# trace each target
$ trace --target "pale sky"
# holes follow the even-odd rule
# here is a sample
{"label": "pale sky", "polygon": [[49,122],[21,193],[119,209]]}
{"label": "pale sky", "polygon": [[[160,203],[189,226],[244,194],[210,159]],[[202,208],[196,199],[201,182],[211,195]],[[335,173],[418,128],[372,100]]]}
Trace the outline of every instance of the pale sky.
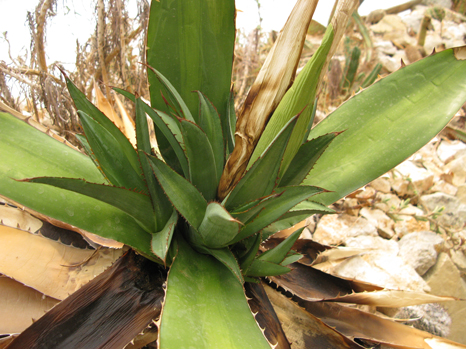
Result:
{"label": "pale sky", "polygon": [[[94,1],[86,0],[58,0],[57,15],[48,20],[46,33],[47,37],[47,44],[46,49],[48,64],[58,61],[64,64],[68,69],[72,69],[75,57],[76,42],[77,38],[82,44],[95,29],[95,17]],[[2,34],[7,31],[7,37],[11,46],[11,54],[14,59],[19,55],[23,55],[29,50],[30,40],[30,35],[26,19],[27,11],[33,11],[39,0],[0,0],[0,6],[4,14],[0,23],[0,60],[11,63],[8,53],[8,46]],[[260,12],[263,19],[262,25],[263,31],[280,30],[284,24],[296,1],[297,0],[260,0],[261,8]],[[257,2],[253,0],[236,0],[236,6],[240,11],[237,17],[237,28],[245,28],[247,33],[259,25],[259,18],[257,8]],[[364,15],[377,8],[386,8],[406,2],[406,0],[365,0],[360,9],[360,14]],[[323,24],[327,23],[328,17],[335,1],[329,0],[320,0],[314,18]],[[128,5],[131,17],[136,15],[135,1],[128,0]]]}

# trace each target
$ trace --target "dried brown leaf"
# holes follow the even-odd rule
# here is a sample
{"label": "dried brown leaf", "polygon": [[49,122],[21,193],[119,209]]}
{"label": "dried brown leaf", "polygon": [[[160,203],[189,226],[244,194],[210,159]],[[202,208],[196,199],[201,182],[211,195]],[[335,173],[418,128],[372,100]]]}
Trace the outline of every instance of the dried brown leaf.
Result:
{"label": "dried brown leaf", "polygon": [[425,293],[395,290],[384,290],[380,291],[356,293],[334,298],[335,302],[351,303],[369,305],[379,307],[390,307],[395,308],[430,303],[435,303],[458,300],[457,298],[444,296],[437,296]]}
{"label": "dried brown leaf", "polygon": [[299,263],[290,264],[292,271],[286,274],[277,276],[270,277],[270,280],[290,293],[308,301],[319,301],[336,298],[345,295],[353,294],[354,292],[382,290],[381,287],[358,281],[345,279],[327,274],[321,271]]}
{"label": "dried brown leaf", "polygon": [[128,252],[111,267],[63,301],[58,304],[28,328],[10,344],[9,349],[69,348],[123,348],[155,319],[160,315],[164,293],[163,284],[167,278],[163,267],[144,258],[136,256],[133,252]]}
{"label": "dried brown leaf", "polygon": [[80,249],[64,245],[55,241],[17,229],[4,226],[0,226],[0,272],[26,285],[31,287],[48,296],[62,300],[108,268],[123,254],[122,250],[102,249],[95,251],[87,249]]}
{"label": "dried brown leaf", "polygon": [[4,276],[0,276],[0,335],[12,334],[21,332],[42,316],[50,309],[60,301],[45,296],[41,293],[14,280]]}
{"label": "dried brown leaf", "polygon": [[274,349],[289,349],[290,345],[281,326],[278,318],[269,300],[262,284],[246,283],[245,286],[246,295],[248,298],[248,304],[255,318],[261,329],[263,329],[265,337]]}
{"label": "dried brown leaf", "polygon": [[379,317],[375,315],[334,303],[322,302],[310,302],[301,300],[295,297],[294,300],[307,311],[321,320],[329,326],[335,329],[349,338],[356,338],[378,343],[396,346],[396,348],[437,349],[450,348],[448,349],[461,348],[466,348],[465,346],[414,328],[400,324],[390,320]]}
{"label": "dried brown leaf", "polygon": [[290,348],[295,349],[322,348],[343,349],[361,349],[362,347],[345,337],[299,306],[294,302],[285,296],[267,286],[265,288],[266,293],[273,305],[287,337],[292,344]]}

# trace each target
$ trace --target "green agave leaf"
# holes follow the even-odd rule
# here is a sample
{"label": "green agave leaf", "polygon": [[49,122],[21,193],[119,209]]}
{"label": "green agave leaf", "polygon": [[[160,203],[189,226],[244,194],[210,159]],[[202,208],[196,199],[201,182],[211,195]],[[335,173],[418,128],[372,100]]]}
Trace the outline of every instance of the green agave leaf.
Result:
{"label": "green agave leaf", "polygon": [[330,132],[346,130],[332,142],[317,162],[303,183],[309,185],[318,185],[331,191],[317,196],[315,200],[327,206],[378,177],[397,165],[419,149],[438,133],[451,119],[466,100],[466,63],[465,56],[466,47],[456,49],[450,49],[437,53],[405,67],[372,85],[349,100],[315,127],[310,133],[309,138],[315,138]]}
{"label": "green agave leaf", "polygon": [[300,185],[309,173],[315,163],[328,146],[339,133],[333,132],[335,133],[330,133],[309,141],[305,143],[301,146],[291,162],[287,170],[281,179],[279,185],[283,186]]}
{"label": "green agave leaf", "polygon": [[[197,115],[198,107],[197,96],[190,91],[200,91],[206,95],[219,112],[223,125],[227,123],[226,117],[227,103],[230,91],[232,66],[234,54],[235,32],[235,0],[218,1],[214,0],[194,0],[188,1],[176,0],[174,1],[153,1],[151,5],[147,42],[147,63],[156,69],[168,79],[184,100],[192,115]],[[150,89],[152,106],[156,109],[163,110],[165,106],[159,92],[162,86],[154,74],[149,74]]]}
{"label": "green agave leaf", "polygon": [[244,281],[240,268],[236,259],[231,251],[227,248],[223,248],[221,249],[209,249],[208,251],[210,255],[211,255],[219,261],[232,272],[232,273],[238,280],[243,285]]}
{"label": "green agave leaf", "polygon": [[290,136],[298,118],[294,117],[285,125],[264,153],[244,175],[226,199],[225,206],[230,211],[246,203],[260,198],[270,194],[277,183],[277,178],[281,160]]}
{"label": "green agave leaf", "polygon": [[257,259],[252,263],[247,272],[247,276],[252,277],[258,277],[275,276],[284,274],[289,273],[291,269],[282,265]]}
{"label": "green agave leaf", "polygon": [[235,109],[233,90],[231,90],[230,94],[230,98],[228,99],[227,112],[227,122],[223,124],[224,129],[225,147],[226,151],[225,158],[227,158],[233,150],[235,145],[235,137],[234,135],[236,127],[236,121],[237,119]]}
{"label": "green agave leaf", "polygon": [[[162,155],[167,164],[178,173],[184,173],[185,177],[189,177],[189,172],[187,160],[182,147],[183,141],[179,127],[176,121],[168,115],[164,113],[153,109],[143,101],[141,101],[147,114],[153,121],[155,126],[158,145]],[[114,87],[115,91],[121,94],[134,102],[136,99],[134,95],[129,92]],[[164,150],[166,147],[170,152]]]}
{"label": "green agave leaf", "polygon": [[99,123],[82,111],[79,111],[80,119],[87,139],[95,157],[102,171],[113,185],[130,189],[135,189],[147,193],[147,188],[141,177],[142,174],[133,170],[131,165],[123,150],[120,146],[119,141]]}
{"label": "green agave leaf", "polygon": [[161,349],[186,348],[207,349],[211,348],[246,349],[271,349],[269,345],[256,322],[249,308],[242,285],[234,275],[228,271],[224,265],[211,256],[196,253],[183,239],[177,240],[179,251],[169,271],[167,283],[167,288],[161,320],[159,343]]}
{"label": "green agave leaf", "polygon": [[357,46],[352,49],[351,53],[351,57],[350,57],[345,70],[345,77],[343,81],[342,89],[347,92],[349,92],[349,91],[353,85],[358,67],[359,67],[359,63],[361,51]]}
{"label": "green agave leaf", "polygon": [[[78,140],[84,149],[85,153],[92,159],[96,167],[99,167],[99,165],[96,159],[88,142],[86,138],[83,134],[75,134],[75,136]],[[105,176],[105,175],[103,172],[102,174]]]}
{"label": "green agave leaf", "polygon": [[66,82],[68,90],[73,100],[78,111],[80,110],[88,115],[98,123],[115,138],[133,169],[138,173],[140,173],[140,166],[137,155],[132,145],[126,137],[113,122],[109,119],[95,106],[86,98],[85,94],[80,91],[67,77]]}
{"label": "green agave leaf", "polygon": [[263,206],[259,214],[251,221],[243,227],[237,237],[231,243],[237,242],[259,231],[272,223],[279,218],[293,207],[302,201],[305,200],[314,195],[324,191],[323,189],[315,187],[301,186],[289,187],[281,188],[282,192],[277,197],[267,201]]}
{"label": "green agave leaf", "polygon": [[240,207],[232,212],[232,216],[239,220],[244,224],[249,223],[252,219],[256,217],[259,212],[266,206],[271,203],[271,200],[280,196],[281,192],[277,193],[274,193],[260,200],[256,200],[252,202]]}
{"label": "green agave leaf", "polygon": [[217,202],[212,202],[208,204],[204,218],[198,229],[198,231],[202,238],[206,247],[213,248],[221,248],[227,246],[230,241],[239,233],[240,223],[230,215],[226,209]]}
{"label": "green agave leaf", "polygon": [[207,202],[198,190],[187,180],[178,174],[162,161],[152,156],[147,156],[150,160],[152,168],[156,177],[168,198],[176,209],[187,221],[190,225],[196,229],[200,226],[204,217],[207,207]]}
{"label": "green agave leaf", "polygon": [[362,84],[361,85],[362,88],[365,88],[369,86],[374,83],[378,76],[378,75],[383,67],[381,63],[377,63],[376,65],[371,72],[366,78]]}
{"label": "green agave leaf", "polygon": [[19,182],[14,179],[42,176],[53,176],[83,178],[88,181],[98,183],[105,183],[105,179],[95,166],[90,158],[72,149],[8,114],[0,112],[0,180],[0,195],[4,196],[17,203],[37,212],[95,234],[124,243],[134,248],[140,253],[153,260],[157,260],[150,250],[150,237],[131,216],[112,206],[84,195],[42,184]]}
{"label": "green agave leaf", "polygon": [[289,236],[277,246],[263,253],[256,258],[259,260],[265,261],[278,264],[282,263],[287,255],[290,251],[293,245],[299,237],[304,229],[305,228],[300,228],[293,233]]}
{"label": "green agave leaf", "polygon": [[262,234],[260,233],[250,238],[253,242],[251,246],[244,255],[240,258],[239,263],[240,261],[241,270],[243,270],[243,275],[246,275],[248,270],[250,266],[253,262],[259,250],[260,245],[262,242]]}
{"label": "green agave leaf", "polygon": [[[147,158],[145,157],[144,153],[151,154],[152,150],[149,133],[146,115],[141,99],[137,98],[135,103],[136,115],[136,134],[137,148],[139,159],[143,172],[145,182],[152,202],[152,206],[155,206],[158,202],[159,196],[158,198],[157,193],[155,187],[157,182],[154,176]],[[156,222],[160,221],[156,218]],[[161,219],[163,217],[157,217]]]}
{"label": "green agave leaf", "polygon": [[206,134],[209,140],[214,155],[217,175],[217,182],[219,181],[223,170],[225,159],[225,149],[223,133],[221,121],[217,111],[211,103],[202,93],[198,91],[199,101],[200,99],[199,118],[199,126]]}
{"label": "green agave leaf", "polygon": [[282,230],[288,229],[292,227],[298,223],[306,219],[314,214],[331,214],[336,212],[326,206],[310,201],[303,201],[291,209],[286,213],[280,217],[280,219],[274,222],[262,230],[263,234],[263,239],[265,240],[272,235]]}
{"label": "green agave leaf", "polygon": [[178,219],[178,214],[176,210],[172,210],[172,214],[163,229],[155,233],[152,233],[151,245],[151,249],[153,253],[165,263],[167,258],[167,254],[171,243],[176,226]]}
{"label": "green agave leaf", "polygon": [[319,82],[320,73],[323,68],[333,41],[334,33],[332,25],[329,25],[323,38],[321,45],[296,78],[294,83],[286,93],[268,123],[256,147],[248,165],[250,167],[267,147],[289,120],[296,115],[301,114],[291,137],[284,156],[280,171],[281,178],[301,145],[312,116],[313,104],[316,94]]}
{"label": "green agave leaf", "polygon": [[71,191],[88,196],[116,207],[123,211],[135,219],[147,233],[152,233],[156,225],[152,209],[150,198],[146,195],[122,188],[87,182],[81,179],[54,177],[36,177],[23,180],[29,182],[46,184]]}
{"label": "green agave leaf", "polygon": [[145,181],[151,198],[153,213],[155,217],[155,232],[165,228],[167,222],[172,214],[173,209],[171,204],[165,195],[162,189],[156,179],[150,165],[149,161],[144,153],[151,154],[152,151],[147,121],[144,104],[140,98],[137,98],[135,103],[136,111],[136,132],[137,146],[139,158],[143,172]]}
{"label": "green agave leaf", "polygon": [[298,261],[302,258],[304,257],[304,255],[291,250],[287,256],[282,262],[281,265],[286,266],[290,264],[294,263]]}
{"label": "green agave leaf", "polygon": [[180,95],[176,89],[167,78],[154,68],[150,66],[147,67],[155,74],[157,78],[160,82],[170,94],[176,102],[178,106],[178,110],[181,112],[179,117],[183,117],[188,120],[194,122],[195,121],[190,111],[186,105],[183,99]]}
{"label": "green agave leaf", "polygon": [[[304,135],[302,143],[305,143],[308,139],[308,137],[313,125],[317,109],[318,98],[316,97],[314,101],[312,110],[311,117],[310,119]],[[285,172],[286,174],[286,171]]]}
{"label": "green agave leaf", "polygon": [[215,200],[218,184],[218,177],[215,163],[215,159],[213,151],[207,135],[195,124],[182,118],[180,121],[180,126],[184,141],[186,153],[188,160],[190,179],[191,183],[198,189],[207,201]]}

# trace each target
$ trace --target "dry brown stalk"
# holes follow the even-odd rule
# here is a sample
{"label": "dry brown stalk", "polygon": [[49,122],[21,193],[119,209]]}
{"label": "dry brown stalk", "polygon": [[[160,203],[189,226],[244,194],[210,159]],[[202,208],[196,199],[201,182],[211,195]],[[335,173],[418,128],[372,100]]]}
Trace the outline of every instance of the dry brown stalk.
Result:
{"label": "dry brown stalk", "polygon": [[124,21],[123,14],[123,7],[122,0],[117,0],[116,5],[117,3],[117,7],[119,19],[119,26],[120,58],[120,62],[121,76],[123,83],[125,87],[129,84],[127,82],[126,65],[126,58],[125,56],[126,52],[126,48],[125,29],[123,21]]}
{"label": "dry brown stalk", "polygon": [[47,11],[50,10],[53,4],[53,0],[44,0],[40,6],[40,10],[36,19],[37,28],[35,42],[36,40],[38,62],[39,66],[42,71],[46,72],[48,71],[46,62],[45,51],[45,27]]}
{"label": "dry brown stalk", "polygon": [[104,50],[105,44],[105,8],[103,0],[98,0],[97,10],[98,14],[97,31],[97,42],[99,62],[102,74],[103,84],[104,82],[107,97],[111,98],[110,97],[109,82],[107,68],[105,60],[105,54]]}
{"label": "dry brown stalk", "polygon": [[413,0],[390,8],[385,10],[385,13],[388,14],[396,14],[407,10],[410,9],[416,5],[422,3],[422,0]]}

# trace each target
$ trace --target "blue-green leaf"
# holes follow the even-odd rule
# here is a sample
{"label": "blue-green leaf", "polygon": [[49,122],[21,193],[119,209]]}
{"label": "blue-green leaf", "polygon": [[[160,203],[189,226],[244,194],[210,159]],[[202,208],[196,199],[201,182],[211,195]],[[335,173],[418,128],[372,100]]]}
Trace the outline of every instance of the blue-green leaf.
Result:
{"label": "blue-green leaf", "polygon": [[178,219],[178,215],[176,210],[173,210],[171,215],[166,224],[161,230],[155,233],[152,233],[151,245],[151,249],[154,254],[164,262],[166,262],[167,255],[172,239],[176,226]]}
{"label": "blue-green leaf", "polygon": [[34,183],[41,183],[72,191],[84,195],[88,196],[116,207],[133,217],[143,229],[150,233],[154,232],[155,226],[155,222],[150,199],[147,195],[135,192],[127,189],[86,182],[85,180],[80,179],[53,177],[37,177],[35,178],[29,178],[23,181]]}
{"label": "blue-green leaf", "polygon": [[[142,174],[140,168],[137,173],[132,167],[129,160],[126,156],[117,139],[99,123],[81,110],[79,113],[81,122],[87,139],[94,155],[101,169],[111,183],[116,186],[141,191],[147,193],[147,189],[142,178]],[[135,150],[132,150],[137,157]]]}
{"label": "blue-green leaf", "polygon": [[138,161],[138,157],[132,145],[126,137],[113,122],[104,115],[97,107],[93,105],[79,89],[67,78],[66,81],[68,89],[77,109],[85,113],[98,123],[115,138],[121,150],[126,157],[135,172],[140,173],[140,165]]}
{"label": "blue-green leaf", "polygon": [[394,167],[415,152],[441,131],[466,101],[466,61],[464,57],[465,47],[444,50],[405,67],[380,80],[347,101],[315,127],[308,137],[312,139],[331,132],[345,131],[332,142],[316,163],[309,175],[303,183],[320,186],[331,191],[317,196],[313,199],[326,205],[330,204],[368,183]]}
{"label": "blue-green leaf", "polygon": [[178,238],[177,242],[179,250],[168,274],[166,294],[160,325],[159,345],[161,349],[187,348],[206,349],[210,348],[241,349],[271,349],[269,345],[256,322],[250,310],[244,293],[243,286],[233,274],[221,263],[213,257],[195,252],[184,240]]}
{"label": "blue-green leaf", "polygon": [[200,99],[199,120],[198,124],[202,130],[206,133],[214,155],[217,175],[217,181],[219,181],[223,171],[225,155],[225,148],[224,139],[221,121],[218,113],[215,108],[207,98],[202,93],[198,91],[199,101]]}
{"label": "blue-green leaf", "polygon": [[289,187],[281,188],[281,194],[265,202],[264,203],[262,208],[255,218],[243,227],[238,235],[232,242],[236,242],[248,237],[259,231],[272,223],[279,218],[293,207],[302,201],[307,199],[312,196],[325,190],[321,189],[322,188],[303,186],[299,186],[295,187]]}
{"label": "blue-green leaf", "polygon": [[240,223],[230,215],[226,209],[217,202],[212,202],[208,204],[204,219],[197,230],[202,237],[205,246],[212,248],[221,248],[227,246],[229,242],[235,238],[239,231],[240,227]]}
{"label": "blue-green leaf", "polygon": [[281,179],[279,186],[283,186],[300,185],[309,173],[314,165],[315,163],[328,146],[339,133],[333,132],[335,133],[330,133],[309,141],[305,143],[301,146],[291,162],[287,170]]}
{"label": "blue-green leaf", "polygon": [[207,201],[211,201],[215,199],[217,191],[218,179],[214,155],[211,145],[207,136],[197,125],[189,121],[182,119],[180,122],[180,126],[184,141],[186,154],[188,159],[190,177],[189,178],[191,182],[201,193]]}
{"label": "blue-green leaf", "polygon": [[[207,96],[219,112],[223,125],[226,121],[226,107],[230,91],[232,67],[235,41],[235,0],[218,1],[214,0],[193,0],[187,1],[175,0],[173,1],[152,1],[147,39],[147,63],[165,76],[179,93],[193,116],[198,113],[198,98],[190,91],[200,91]],[[165,104],[160,95],[160,91],[163,87],[155,75],[150,71],[148,77],[150,86],[151,102],[154,109],[165,110]]]}
{"label": "blue-green leaf", "polygon": [[226,199],[225,206],[228,210],[232,210],[251,201],[261,198],[270,194],[277,183],[279,170],[282,157],[296,121],[298,117],[294,117],[286,124],[264,153],[244,175]]}
{"label": "blue-green leaf", "polygon": [[187,180],[174,171],[162,161],[152,156],[148,156],[153,170],[157,179],[168,198],[176,209],[188,222],[193,228],[197,229],[204,218],[207,206],[207,202],[196,188]]}
{"label": "blue-green leaf", "polygon": [[252,277],[256,277],[275,276],[284,274],[289,273],[291,269],[282,265],[257,259],[255,259],[249,268],[247,272],[247,276]]}
{"label": "blue-green leaf", "polygon": [[301,234],[304,228],[302,228],[297,230],[289,236],[277,246],[261,254],[257,259],[273,263],[280,264],[282,263],[294,244]]}
{"label": "blue-green leaf", "polygon": [[[187,160],[182,147],[183,140],[182,139],[181,132],[178,125],[172,117],[164,113],[153,109],[143,101],[141,101],[144,106],[145,111],[154,122],[159,149],[165,161],[178,173],[182,173],[187,177],[189,176],[189,172]],[[135,102],[135,96],[129,92],[114,87],[115,91]],[[166,144],[167,150],[165,151],[162,144]]]}

